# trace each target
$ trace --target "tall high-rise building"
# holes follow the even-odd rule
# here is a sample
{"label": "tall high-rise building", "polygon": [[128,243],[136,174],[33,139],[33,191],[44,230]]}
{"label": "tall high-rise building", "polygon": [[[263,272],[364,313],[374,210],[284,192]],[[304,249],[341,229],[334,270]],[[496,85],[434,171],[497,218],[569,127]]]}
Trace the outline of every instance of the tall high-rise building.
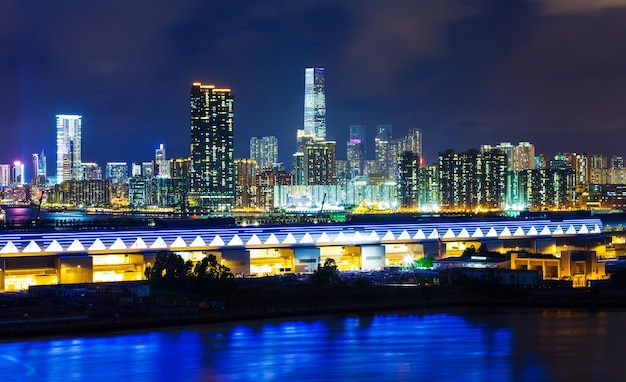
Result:
{"label": "tall high-rise building", "polygon": [[97,163],[91,162],[84,162],[82,163],[84,178],[86,180],[102,180],[103,178],[102,169]]}
{"label": "tall high-rise building", "polygon": [[480,151],[484,152],[496,149],[504,153],[507,157],[507,167],[508,171],[523,171],[535,169],[535,146],[528,142],[519,142],[518,146],[514,146],[509,142],[502,142],[494,147],[490,145],[482,145]]}
{"label": "tall high-rise building", "polygon": [[325,96],[324,73],[324,68],[314,67],[305,69],[305,89],[304,112],[304,133],[317,138],[326,139],[326,107]]}
{"label": "tall high-rise building", "polygon": [[336,143],[333,141],[320,141],[308,144],[305,148],[304,155],[304,183],[307,185],[333,185],[337,184],[336,151]]}
{"label": "tall high-rise building", "polygon": [[398,198],[400,203],[400,207],[404,209],[414,210],[418,208],[419,194],[419,166],[420,158],[418,154],[411,151],[404,151],[400,156],[398,164]]}
{"label": "tall high-rise building", "polygon": [[61,115],[56,115],[57,141],[57,184],[61,184],[65,180],[82,180],[81,152],[81,126],[82,116],[78,115]]}
{"label": "tall high-rise building", "polygon": [[32,184],[36,186],[42,186],[46,184],[47,174],[47,170],[46,157],[43,148],[40,154],[36,153],[32,154],[33,170]]}
{"label": "tall high-rise building", "polygon": [[11,165],[9,164],[0,164],[0,186],[8,186],[10,183],[11,169]]}
{"label": "tall high-rise building", "polygon": [[[159,178],[170,178],[170,173],[169,162],[166,157],[166,151],[163,144],[159,144],[161,145],[155,151],[155,175]],[[146,173],[142,175],[147,176]]]}
{"label": "tall high-rise building", "polygon": [[235,159],[235,208],[256,208],[256,193],[257,195],[256,186],[257,164],[253,159]]}
{"label": "tall high-rise building", "polygon": [[365,170],[366,150],[366,129],[364,125],[350,125],[350,138],[347,144],[347,156],[349,164],[351,178],[358,175],[363,175]]}
{"label": "tall high-rise building", "polygon": [[392,137],[392,125],[388,124],[377,125],[377,132],[375,138],[375,158],[377,165],[379,173],[388,174],[390,170],[389,149],[390,144]]}
{"label": "tall high-rise building", "polygon": [[261,169],[270,168],[278,161],[278,139],[274,136],[267,136],[262,138],[254,137],[250,138],[250,155],[249,159],[256,161],[257,166]]}
{"label": "tall high-rise building", "polygon": [[125,185],[128,183],[129,173],[128,162],[108,162],[106,166],[106,179],[110,181],[113,186]]}
{"label": "tall high-rise building", "polygon": [[500,150],[491,149],[480,152],[476,150],[469,150],[460,154],[452,150],[447,150],[439,154],[439,162],[438,167],[440,190],[440,208],[445,211],[458,211],[471,212],[477,209],[494,210],[502,209],[505,203],[507,174],[507,156]]}
{"label": "tall high-rise building", "polygon": [[208,85],[197,82],[192,84],[191,91],[191,160],[192,164],[191,191],[193,197],[197,197],[200,206],[213,210],[229,210],[234,203],[234,137],[233,126],[234,114],[233,107],[234,99],[230,89],[224,88],[217,88],[213,85]]}
{"label": "tall high-rise building", "polygon": [[13,166],[11,169],[11,184],[17,186],[23,185],[25,183],[25,179],[24,164],[20,161],[14,161]]}

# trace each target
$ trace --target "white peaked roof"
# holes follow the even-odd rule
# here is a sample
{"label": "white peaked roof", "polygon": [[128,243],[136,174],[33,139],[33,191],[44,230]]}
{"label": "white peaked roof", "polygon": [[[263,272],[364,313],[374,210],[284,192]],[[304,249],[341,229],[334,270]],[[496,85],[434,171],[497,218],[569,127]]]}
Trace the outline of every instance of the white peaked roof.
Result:
{"label": "white peaked roof", "polygon": [[151,246],[150,248],[155,249],[162,249],[167,248],[167,245],[160,235],[154,242]]}
{"label": "white peaked roof", "polygon": [[336,236],[334,239],[334,242],[346,242],[347,240],[346,236],[345,235],[341,230]]}
{"label": "white peaked roof", "polygon": [[352,224],[325,226],[242,227],[218,229],[181,228],[165,230],[108,230],[100,232],[90,232],[21,233],[5,235],[0,248],[0,254],[21,254],[30,255],[81,252],[86,250],[101,253],[120,253],[128,248],[136,251],[166,249],[192,248],[199,249],[208,247],[245,246],[274,248],[281,245],[338,245],[349,242],[355,244],[404,242],[444,239],[449,240],[473,238],[498,238],[505,240],[510,238],[588,235],[602,233],[602,220],[595,218],[554,221],[545,218],[540,220],[464,221],[447,221],[420,223],[384,224]]}
{"label": "white peaked roof", "polygon": [[307,243],[314,243],[314,241],[311,235],[307,231],[300,241],[300,243],[304,244]]}
{"label": "white peaked roof", "polygon": [[316,242],[317,243],[327,243],[331,242],[330,239],[330,238],[326,232],[323,232],[320,236]]}
{"label": "white peaked roof", "polygon": [[62,252],[63,250],[63,248],[56,239],[55,239],[46,247],[45,252]]}
{"label": "white peaked roof", "polygon": [[453,238],[455,238],[455,235],[453,231],[449,228],[443,236],[444,239]]}
{"label": "white peaked roof", "polygon": [[8,241],[4,247],[0,251],[1,254],[18,253],[19,253],[19,251],[12,241]]}
{"label": "white peaked roof", "polygon": [[352,241],[357,242],[361,241],[363,240],[363,236],[361,235],[359,231],[356,231],[352,237]]}
{"label": "white peaked roof", "polygon": [[244,245],[243,242],[240,237],[237,234],[233,236],[233,237],[228,244],[228,246],[242,246]]}
{"label": "white peaked roof", "polygon": [[22,251],[24,253],[37,253],[41,252],[41,248],[40,247],[35,241],[31,240],[27,245]]}
{"label": "white peaked roof", "polygon": [[111,250],[115,250],[126,249],[127,247],[126,245],[121,238],[117,238],[113,244],[110,247]]}
{"label": "white peaked roof", "polygon": [[89,248],[90,251],[102,250],[106,250],[106,246],[104,244],[101,240],[102,239],[97,238]]}
{"label": "white peaked roof", "polygon": [[293,244],[297,243],[297,241],[295,237],[292,233],[289,233],[285,238],[283,241],[284,244]]}
{"label": "white peaked roof", "polygon": [[146,243],[144,241],[140,236],[130,247],[132,249],[146,249],[147,247]]}
{"label": "white peaked roof", "polygon": [[280,242],[274,233],[270,234],[268,238],[265,242],[265,244],[279,244]]}
{"label": "white peaked roof", "polygon": [[222,238],[218,235],[217,234],[211,242],[210,242],[209,246],[224,246],[225,244]]}
{"label": "white peaked roof", "polygon": [[415,240],[426,239],[426,237],[422,229],[418,229],[418,230],[413,238]]}
{"label": "white peaked roof", "polygon": [[381,240],[384,241],[395,240],[395,237],[393,233],[389,230],[388,230]]}
{"label": "white peaked roof", "polygon": [[400,240],[411,240],[411,237],[407,231],[408,230],[403,230],[400,235],[399,235],[397,239]]}
{"label": "white peaked roof", "polygon": [[73,241],[67,249],[68,252],[71,252],[84,251],[85,249],[83,245],[78,239],[74,239]]}
{"label": "white peaked roof", "polygon": [[262,243],[257,234],[253,234],[251,238],[250,238],[246,244],[249,245],[261,245]]}
{"label": "white peaked roof", "polygon": [[205,247],[206,245],[205,241],[198,235],[197,235],[190,245],[190,247]]}
{"label": "white peaked roof", "polygon": [[380,239],[379,235],[374,231],[371,231],[368,237],[368,240],[375,241],[379,241]]}
{"label": "white peaked roof", "polygon": [[181,238],[183,237],[178,236],[170,246],[170,248],[186,248],[187,246],[186,242]]}
{"label": "white peaked roof", "polygon": [[472,235],[472,237],[477,238],[485,237],[484,236],[483,232],[480,227],[478,227],[474,232]]}

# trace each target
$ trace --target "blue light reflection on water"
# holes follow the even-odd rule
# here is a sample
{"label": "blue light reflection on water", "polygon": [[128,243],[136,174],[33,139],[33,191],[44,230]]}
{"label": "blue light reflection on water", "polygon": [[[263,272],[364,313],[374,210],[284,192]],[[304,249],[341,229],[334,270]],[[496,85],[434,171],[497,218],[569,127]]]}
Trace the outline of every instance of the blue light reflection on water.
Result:
{"label": "blue light reflection on water", "polygon": [[[0,373],[3,381],[92,381],[140,380],[211,381],[280,381],[290,379],[301,381],[336,380],[392,381],[434,380],[439,381],[475,380],[486,381],[552,381],[544,356],[531,346],[515,344],[526,341],[514,332],[515,319],[507,316],[494,319],[491,315],[468,316],[443,313],[427,314],[394,314],[353,317],[313,317],[302,320],[275,320],[161,330],[152,332],[17,342],[0,343]],[[528,316],[534,325],[544,319],[538,314]]]}

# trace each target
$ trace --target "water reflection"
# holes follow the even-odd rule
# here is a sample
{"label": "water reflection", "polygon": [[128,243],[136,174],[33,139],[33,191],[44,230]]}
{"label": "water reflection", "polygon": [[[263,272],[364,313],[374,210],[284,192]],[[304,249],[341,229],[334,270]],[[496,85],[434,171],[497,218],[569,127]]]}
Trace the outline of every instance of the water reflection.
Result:
{"label": "water reflection", "polygon": [[0,373],[3,381],[49,381],[88,380],[92,382],[121,380],[232,381],[280,381],[288,379],[302,381],[337,380],[389,381],[456,381],[460,380],[503,381],[610,380],[622,375],[624,370],[619,360],[626,316],[624,312],[565,314],[535,310],[503,310],[458,311],[444,313],[410,314],[389,314],[359,317],[312,317],[305,320],[275,320],[172,329],[141,333],[122,333],[105,336],[0,343]]}

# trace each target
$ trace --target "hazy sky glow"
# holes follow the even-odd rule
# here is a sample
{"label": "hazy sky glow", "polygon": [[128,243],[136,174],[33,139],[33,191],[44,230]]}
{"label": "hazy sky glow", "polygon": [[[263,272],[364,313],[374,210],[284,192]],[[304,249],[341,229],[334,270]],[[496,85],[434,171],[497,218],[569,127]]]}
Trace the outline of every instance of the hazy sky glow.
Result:
{"label": "hazy sky glow", "polygon": [[539,153],[584,152],[626,156],[626,49],[623,40],[626,35],[626,0],[384,0],[269,0],[265,1],[159,0],[1,0],[0,13],[0,164],[19,158],[28,161],[32,152],[47,151],[49,168],[55,159],[55,113],[83,114],[83,161],[140,161],[153,159],[155,147],[164,142],[169,157],[189,155],[189,87],[194,80],[234,89],[236,157],[247,157],[250,136],[275,135],[279,137],[280,159],[289,163],[295,147],[296,129],[302,127],[304,75],[305,66],[326,67],[328,138],[338,141],[339,157],[344,158],[350,123],[366,124],[371,143],[376,124],[393,123],[393,137],[401,137],[411,128],[421,128],[427,164],[435,161],[438,152],[448,148],[462,150],[505,141],[531,141]]}

